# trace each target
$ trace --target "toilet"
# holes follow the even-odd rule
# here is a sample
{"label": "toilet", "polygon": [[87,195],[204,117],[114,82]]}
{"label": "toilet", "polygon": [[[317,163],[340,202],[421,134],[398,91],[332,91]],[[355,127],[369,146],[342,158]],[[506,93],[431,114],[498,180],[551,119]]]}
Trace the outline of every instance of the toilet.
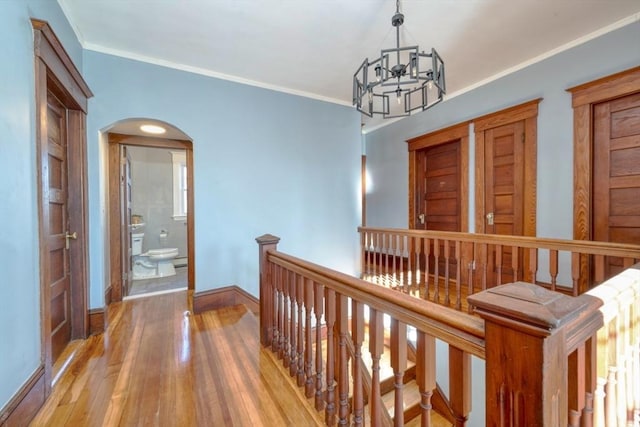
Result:
{"label": "toilet", "polygon": [[151,249],[142,254],[142,245],[144,237],[144,233],[132,233],[133,279],[134,280],[148,279],[172,276],[176,274],[174,265],[172,260],[178,256],[178,248],[173,248]]}

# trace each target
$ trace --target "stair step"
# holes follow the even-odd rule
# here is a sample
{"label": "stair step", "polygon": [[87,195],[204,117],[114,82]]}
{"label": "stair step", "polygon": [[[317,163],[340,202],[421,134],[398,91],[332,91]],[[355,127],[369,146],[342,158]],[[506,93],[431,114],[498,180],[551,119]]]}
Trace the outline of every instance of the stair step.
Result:
{"label": "stair step", "polygon": [[[420,405],[421,398],[418,386],[414,379],[403,386],[404,416],[405,426],[421,426],[421,421],[420,414],[421,410]],[[383,405],[387,408],[389,414],[392,419],[395,417],[395,410],[394,406],[395,392],[391,391],[382,396]],[[432,409],[431,414],[431,425],[434,427],[451,427],[452,425],[446,419]]]}

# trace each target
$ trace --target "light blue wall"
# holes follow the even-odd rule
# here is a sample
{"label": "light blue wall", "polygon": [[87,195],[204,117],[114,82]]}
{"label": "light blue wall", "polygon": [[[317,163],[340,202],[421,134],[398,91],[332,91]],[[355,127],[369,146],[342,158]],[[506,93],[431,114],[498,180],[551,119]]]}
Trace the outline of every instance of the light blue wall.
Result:
{"label": "light blue wall", "polygon": [[37,203],[35,157],[35,106],[33,36],[30,17],[48,21],[79,68],[82,64],[82,50],[56,2],[51,0],[34,1],[30,0],[1,0],[0,5],[0,57],[4,58],[0,70],[0,168],[3,178],[0,182],[0,218],[4,226],[0,228],[0,269],[2,276],[0,287],[0,382],[0,410],[38,367],[40,363],[40,322]]}
{"label": "light blue wall", "polygon": [[267,232],[281,237],[281,250],[348,273],[357,271],[358,237],[356,228],[360,221],[359,189],[361,144],[359,115],[350,108],[257,88],[86,50],[84,58],[84,76],[95,95],[91,101],[88,121],[90,212],[91,307],[102,307],[105,281],[104,198],[99,196],[105,182],[103,163],[104,150],[99,139],[99,131],[119,120],[134,117],[148,117],[171,123],[194,140],[194,163],[196,291],[237,284],[254,295],[258,294],[257,246],[254,239]]}
{"label": "light blue wall", "polygon": [[[572,239],[573,209],[572,205],[573,193],[573,112],[571,106],[571,96],[565,89],[611,74],[640,65],[640,21],[622,28],[561,53],[483,86],[446,101],[426,111],[367,134],[366,139],[367,167],[374,186],[367,198],[367,224],[373,226],[406,228],[408,219],[408,152],[405,140],[537,98],[544,98],[539,105],[538,129],[537,224],[537,236]],[[469,207],[474,208],[474,198],[471,193]],[[469,173],[471,179],[474,172],[472,163]]]}

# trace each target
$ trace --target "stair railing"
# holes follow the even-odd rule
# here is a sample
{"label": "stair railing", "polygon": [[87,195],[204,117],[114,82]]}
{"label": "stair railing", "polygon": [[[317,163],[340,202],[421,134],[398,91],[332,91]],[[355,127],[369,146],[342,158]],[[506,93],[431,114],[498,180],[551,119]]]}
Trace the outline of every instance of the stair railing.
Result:
{"label": "stair railing", "polygon": [[[416,360],[417,382],[421,397],[420,410],[424,425],[430,425],[432,407],[431,397],[436,387],[435,338],[439,339],[449,344],[450,395],[456,396],[450,401],[456,413],[463,414],[462,426],[471,409],[471,354],[484,359],[484,326],[480,318],[384,288],[277,251],[278,238],[266,235],[257,239],[260,246],[260,297],[261,343],[270,348],[295,375],[298,385],[304,388],[307,398],[312,399],[317,410],[324,410],[326,425],[386,425],[389,419],[380,396],[380,372],[384,343],[384,314],[390,317],[390,339],[391,365],[395,379],[394,424],[403,426],[404,402],[402,381],[407,362],[407,325],[415,327],[417,354]],[[365,392],[362,377],[362,351],[371,352],[371,388]],[[353,357],[349,355],[348,346],[354,347]],[[369,397],[365,412],[365,395]],[[366,340],[369,349],[362,348]]]}
{"label": "stair railing", "polygon": [[443,305],[470,312],[471,308],[466,305],[466,296],[501,284],[521,281],[538,284],[552,290],[576,296],[640,261],[640,245],[632,245],[590,241],[553,239],[532,237],[382,228],[360,227],[361,243],[361,277],[371,282],[393,288]]}
{"label": "stair railing", "polygon": [[[394,425],[403,425],[403,374],[406,369],[407,324],[417,329],[416,372],[421,398],[422,425],[430,425],[436,367],[435,338],[449,343],[450,400],[455,412],[465,416],[455,424],[464,426],[470,410],[471,354],[486,360],[486,424],[510,426],[640,426],[640,264],[627,268],[621,273],[576,298],[532,283],[516,282],[490,288],[468,297],[469,303],[478,317],[361,280],[276,251],[279,238],[267,235],[257,239],[260,247],[261,342],[281,357],[285,366],[294,365],[295,378],[319,411],[324,409],[326,425],[388,425],[381,400],[379,372],[384,340],[384,314],[391,317],[391,363],[395,378]],[[371,389],[364,392],[361,371],[365,329],[371,357]],[[369,395],[367,411],[364,406],[364,394]]]}

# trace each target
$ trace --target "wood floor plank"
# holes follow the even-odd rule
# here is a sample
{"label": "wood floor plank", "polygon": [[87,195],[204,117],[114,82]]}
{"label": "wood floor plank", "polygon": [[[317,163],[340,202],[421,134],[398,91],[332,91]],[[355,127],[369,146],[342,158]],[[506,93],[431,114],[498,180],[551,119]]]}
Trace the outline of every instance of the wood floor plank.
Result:
{"label": "wood floor plank", "polygon": [[38,426],[306,426],[322,425],[322,419],[281,369],[269,351],[260,347],[258,320],[243,305],[195,315],[188,310],[186,291],[114,303],[108,309],[109,327],[105,333],[88,339],[76,351],[75,358],[60,378],[51,395],[31,425]]}

